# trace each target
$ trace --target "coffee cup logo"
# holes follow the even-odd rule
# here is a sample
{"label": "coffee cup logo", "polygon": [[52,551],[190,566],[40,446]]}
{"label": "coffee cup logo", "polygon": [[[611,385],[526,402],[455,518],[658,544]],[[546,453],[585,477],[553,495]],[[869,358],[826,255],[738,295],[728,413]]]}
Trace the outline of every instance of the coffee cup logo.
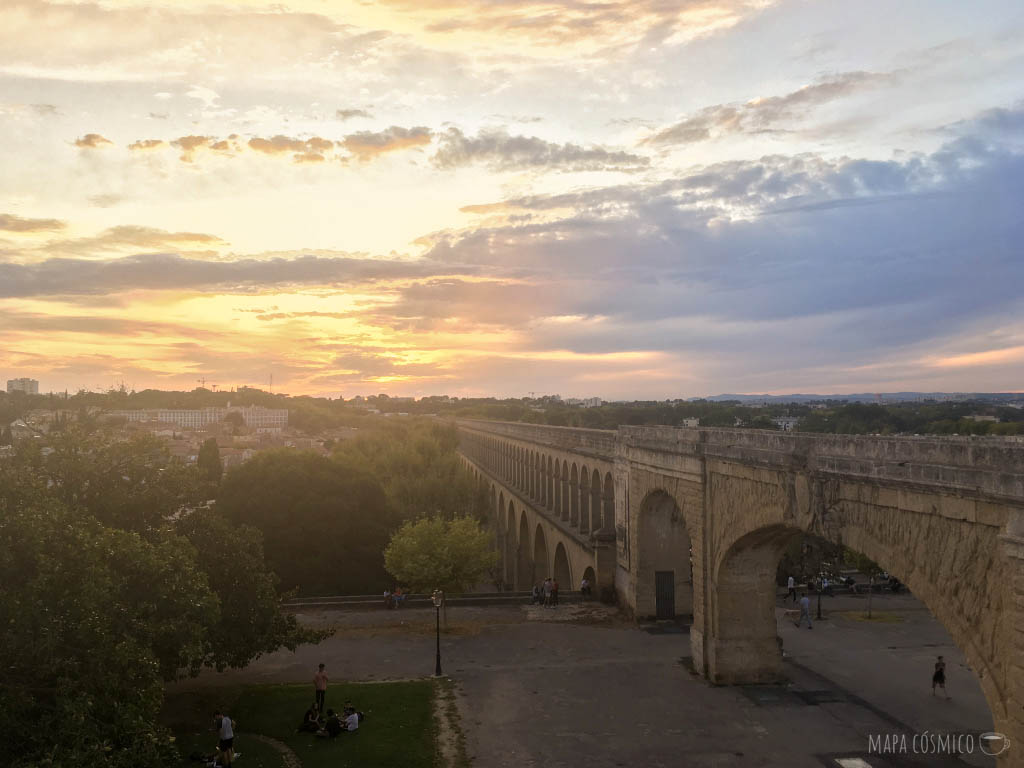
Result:
{"label": "coffee cup logo", "polygon": [[979,745],[982,752],[987,755],[992,756],[996,756],[1000,755],[1008,750],[1010,746],[1009,740],[1005,735],[995,732],[982,733],[979,739]]}

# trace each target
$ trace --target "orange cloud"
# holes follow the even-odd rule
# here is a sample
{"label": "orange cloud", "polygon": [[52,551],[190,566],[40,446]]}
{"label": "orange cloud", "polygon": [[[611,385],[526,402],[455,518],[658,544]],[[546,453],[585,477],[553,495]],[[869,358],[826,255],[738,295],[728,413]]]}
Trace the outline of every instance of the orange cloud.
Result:
{"label": "orange cloud", "polygon": [[128,149],[133,151],[154,150],[167,146],[166,142],[160,139],[146,139],[144,140],[140,140],[128,145]]}
{"label": "orange cloud", "polygon": [[75,146],[81,148],[92,148],[90,149],[100,148],[106,145],[112,145],[112,142],[99,134],[93,133],[89,133],[75,140]]}
{"label": "orange cloud", "polygon": [[196,152],[201,148],[210,146],[213,141],[213,137],[196,135],[182,136],[172,141],[171,145],[181,149],[182,151],[180,158],[183,162],[193,162]]}
{"label": "orange cloud", "polygon": [[40,219],[25,218],[11,214],[0,214],[0,231],[26,233],[60,230],[66,227],[65,222],[54,218]]}
{"label": "orange cloud", "polygon": [[425,145],[430,143],[432,135],[429,129],[421,126],[410,128],[404,128],[397,126],[392,126],[387,129],[379,132],[364,131],[351,134],[345,137],[341,144],[353,156],[363,162],[371,161],[384,154]]}

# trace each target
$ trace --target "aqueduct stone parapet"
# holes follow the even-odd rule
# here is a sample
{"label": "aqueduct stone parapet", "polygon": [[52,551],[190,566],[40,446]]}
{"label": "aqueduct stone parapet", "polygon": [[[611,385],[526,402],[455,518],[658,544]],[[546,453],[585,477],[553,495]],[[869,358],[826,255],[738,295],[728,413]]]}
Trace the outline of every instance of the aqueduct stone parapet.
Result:
{"label": "aqueduct stone parapet", "polygon": [[489,484],[507,581],[521,588],[556,572],[575,589],[585,572],[605,596],[636,616],[692,613],[691,650],[695,668],[714,683],[764,683],[781,677],[781,662],[775,621],[775,573],[781,554],[793,538],[808,532],[862,552],[905,583],[944,625],[977,673],[996,727],[1022,748],[1007,752],[1000,765],[1024,765],[1024,441],[1013,438],[839,436],[755,430],[624,426],[611,431],[463,420],[458,422],[461,454]]}

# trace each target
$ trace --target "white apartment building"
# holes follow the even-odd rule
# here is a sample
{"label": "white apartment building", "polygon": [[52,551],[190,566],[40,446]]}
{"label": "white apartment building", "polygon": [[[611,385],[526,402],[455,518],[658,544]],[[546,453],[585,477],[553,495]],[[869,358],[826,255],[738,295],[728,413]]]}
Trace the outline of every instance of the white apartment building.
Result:
{"label": "white apartment building", "polygon": [[39,381],[29,378],[15,378],[7,381],[7,393],[21,392],[28,394],[35,395],[39,393]]}
{"label": "white apartment building", "polygon": [[223,421],[229,413],[236,412],[241,414],[246,426],[261,431],[268,429],[280,429],[288,425],[288,409],[269,409],[259,406],[229,406],[225,408],[182,409],[153,409],[119,410],[110,411],[109,415],[124,418],[128,421],[157,421],[174,424],[184,428],[197,429]]}

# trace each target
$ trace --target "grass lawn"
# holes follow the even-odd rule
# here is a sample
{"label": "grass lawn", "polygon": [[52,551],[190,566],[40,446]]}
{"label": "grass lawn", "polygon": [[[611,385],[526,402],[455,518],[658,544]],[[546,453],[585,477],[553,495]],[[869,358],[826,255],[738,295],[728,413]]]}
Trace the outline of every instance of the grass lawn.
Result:
{"label": "grass lawn", "polygon": [[[238,763],[238,768],[284,768],[284,763],[280,753],[271,746],[253,739],[245,739],[243,735],[239,741],[238,751],[241,756]],[[203,732],[176,732],[176,739],[182,757],[181,766],[191,766],[195,768],[201,764],[187,759],[194,751],[208,756],[217,744],[216,734],[211,730]]]}
{"label": "grass lawn", "polygon": [[[327,706],[340,710],[347,700],[366,716],[356,734],[345,733],[335,739],[318,738],[308,733],[298,734],[294,731],[313,698],[310,684],[250,686],[176,695],[168,698],[168,722],[175,731],[185,756],[191,752],[195,732],[210,722],[214,707],[223,706],[237,723],[236,748],[242,755],[237,768],[279,768],[281,759],[270,747],[246,737],[246,733],[258,733],[281,741],[293,750],[306,768],[365,768],[401,766],[405,768],[434,768],[438,761],[437,727],[434,716],[435,681],[422,680],[406,682],[333,684],[328,690]],[[208,730],[200,735],[205,750],[215,744],[215,734]],[[199,726],[185,727],[185,718],[192,718]]]}

